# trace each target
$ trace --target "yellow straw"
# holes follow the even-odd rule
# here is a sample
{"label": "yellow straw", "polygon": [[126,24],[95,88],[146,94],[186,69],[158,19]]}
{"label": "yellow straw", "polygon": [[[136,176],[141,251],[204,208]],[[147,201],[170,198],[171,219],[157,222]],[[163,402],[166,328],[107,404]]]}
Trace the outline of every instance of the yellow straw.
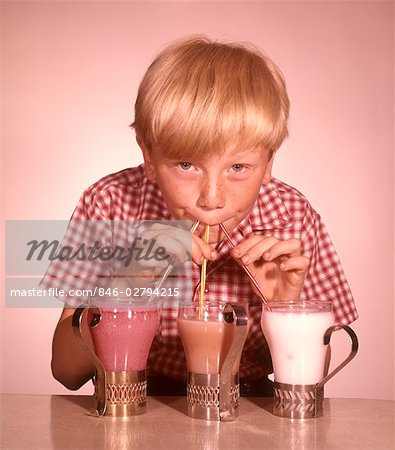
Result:
{"label": "yellow straw", "polygon": [[[206,279],[207,259],[205,258],[204,257],[201,269],[201,282],[199,300],[199,319],[203,319],[203,308],[205,289]],[[204,239],[205,243],[209,243],[210,226],[206,224],[205,230],[205,234]]]}

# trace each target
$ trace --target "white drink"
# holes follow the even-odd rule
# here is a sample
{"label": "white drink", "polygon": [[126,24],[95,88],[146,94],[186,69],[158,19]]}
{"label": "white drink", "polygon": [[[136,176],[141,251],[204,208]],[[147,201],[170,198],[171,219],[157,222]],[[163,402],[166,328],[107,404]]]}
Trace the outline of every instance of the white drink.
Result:
{"label": "white drink", "polygon": [[275,381],[280,383],[305,385],[319,383],[323,378],[325,361],[327,349],[323,342],[325,331],[335,323],[331,311],[305,308],[291,310],[286,308],[274,308],[270,311],[264,310],[262,314],[261,326],[269,346],[273,364]]}

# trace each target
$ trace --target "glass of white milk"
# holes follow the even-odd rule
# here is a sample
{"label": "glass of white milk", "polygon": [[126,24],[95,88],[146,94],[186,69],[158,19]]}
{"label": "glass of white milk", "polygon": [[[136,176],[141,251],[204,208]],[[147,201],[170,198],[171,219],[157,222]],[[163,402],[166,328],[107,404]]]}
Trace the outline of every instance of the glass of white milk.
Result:
{"label": "glass of white milk", "polygon": [[[350,327],[335,324],[331,302],[320,301],[281,301],[270,302],[263,306],[261,325],[270,350],[273,364],[275,385],[274,386],[274,414],[282,417],[297,418],[304,418],[317,417],[323,414],[324,384],[355,356],[358,348],[358,341],[356,335]],[[329,375],[325,376],[327,353],[331,335],[335,329],[344,329],[351,337],[352,348],[349,357]]]}

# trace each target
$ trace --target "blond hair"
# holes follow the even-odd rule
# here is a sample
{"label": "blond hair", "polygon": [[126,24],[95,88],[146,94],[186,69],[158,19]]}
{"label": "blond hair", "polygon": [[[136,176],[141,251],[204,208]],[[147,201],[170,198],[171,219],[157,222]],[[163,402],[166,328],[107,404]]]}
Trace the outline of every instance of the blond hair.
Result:
{"label": "blond hair", "polygon": [[140,85],[135,106],[135,120],[133,124],[137,135],[148,150],[154,144],[169,156],[177,158],[205,157],[214,152],[246,150],[261,147],[274,152],[288,135],[287,124],[289,112],[289,102],[284,79],[280,71],[270,59],[258,50],[246,44],[226,43],[215,42],[203,37],[193,37],[178,41],[163,50],[150,65]]}

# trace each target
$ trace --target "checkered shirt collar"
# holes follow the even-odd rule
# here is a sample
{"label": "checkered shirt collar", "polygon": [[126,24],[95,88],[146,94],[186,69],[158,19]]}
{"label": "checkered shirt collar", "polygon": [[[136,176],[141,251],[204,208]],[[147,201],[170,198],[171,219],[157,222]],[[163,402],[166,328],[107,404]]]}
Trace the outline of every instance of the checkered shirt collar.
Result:
{"label": "checkered shirt collar", "polygon": [[248,221],[252,231],[258,231],[276,229],[282,229],[290,226],[294,222],[278,192],[277,188],[278,182],[276,179],[272,179],[270,182],[261,186],[258,197],[248,217]]}

